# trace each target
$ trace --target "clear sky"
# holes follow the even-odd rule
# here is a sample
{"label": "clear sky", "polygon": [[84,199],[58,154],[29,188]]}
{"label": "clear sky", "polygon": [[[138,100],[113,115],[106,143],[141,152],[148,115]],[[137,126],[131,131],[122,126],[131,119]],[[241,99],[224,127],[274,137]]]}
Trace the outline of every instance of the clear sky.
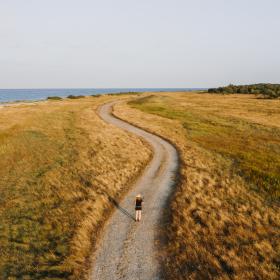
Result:
{"label": "clear sky", "polygon": [[108,87],[209,87],[233,83],[238,84],[264,82],[280,83],[280,0],[274,0],[68,0],[0,0],[0,88]]}

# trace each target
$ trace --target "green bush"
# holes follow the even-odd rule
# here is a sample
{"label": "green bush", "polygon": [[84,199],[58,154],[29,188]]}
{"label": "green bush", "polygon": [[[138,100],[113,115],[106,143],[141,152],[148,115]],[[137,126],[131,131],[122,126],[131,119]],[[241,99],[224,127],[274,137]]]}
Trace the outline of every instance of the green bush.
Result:
{"label": "green bush", "polygon": [[83,98],[86,96],[80,95],[76,96],[74,95],[70,95],[66,97],[69,99],[76,99]]}
{"label": "green bush", "polygon": [[139,95],[142,93],[140,92],[121,92],[117,93],[109,93],[108,95],[112,96],[119,95]]}
{"label": "green bush", "polygon": [[267,98],[273,99],[278,98],[280,97],[280,84],[270,84],[260,83],[262,84],[242,85],[238,85],[238,86],[230,84],[229,86],[224,87],[212,88],[208,89],[208,93],[213,93],[232,94],[236,93],[239,94],[260,94]]}
{"label": "green bush", "polygon": [[51,96],[47,97],[47,100],[62,100],[62,98],[58,96]]}

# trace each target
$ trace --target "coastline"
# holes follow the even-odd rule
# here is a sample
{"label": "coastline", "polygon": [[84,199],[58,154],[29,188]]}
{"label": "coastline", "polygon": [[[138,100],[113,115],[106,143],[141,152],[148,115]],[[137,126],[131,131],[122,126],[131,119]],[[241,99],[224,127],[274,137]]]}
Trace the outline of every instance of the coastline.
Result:
{"label": "coastline", "polygon": [[69,96],[77,96],[81,95],[86,96],[102,95],[111,94],[124,94],[133,93],[140,92],[138,93],[151,92],[179,92],[186,91],[184,92],[195,91],[206,90],[206,88],[184,88],[102,88],[83,89],[75,88],[70,89],[65,88],[51,89],[0,89],[0,104],[12,103],[41,101],[45,100],[49,97],[55,97],[66,98]]}

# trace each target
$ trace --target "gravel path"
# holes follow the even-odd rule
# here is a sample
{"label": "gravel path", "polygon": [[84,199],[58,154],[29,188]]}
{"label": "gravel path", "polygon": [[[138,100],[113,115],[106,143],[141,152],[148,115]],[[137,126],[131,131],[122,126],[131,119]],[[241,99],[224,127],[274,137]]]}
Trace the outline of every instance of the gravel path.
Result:
{"label": "gravel path", "polygon": [[[118,119],[111,115],[112,107],[115,103],[108,103],[101,107],[99,113],[101,118],[105,121],[113,125],[135,134],[145,139],[152,147],[154,151],[154,155],[152,160],[136,183],[132,189],[120,203],[115,205],[116,210],[105,225],[103,235],[98,244],[90,280],[103,280],[126,279],[132,280],[141,279],[145,280],[160,279],[160,272],[159,261],[156,253],[157,231],[162,213],[166,200],[170,194],[178,164],[178,156],[174,147],[166,141],[154,135]],[[144,197],[142,216],[141,222],[135,222],[134,217],[134,202],[135,196],[140,192]]]}

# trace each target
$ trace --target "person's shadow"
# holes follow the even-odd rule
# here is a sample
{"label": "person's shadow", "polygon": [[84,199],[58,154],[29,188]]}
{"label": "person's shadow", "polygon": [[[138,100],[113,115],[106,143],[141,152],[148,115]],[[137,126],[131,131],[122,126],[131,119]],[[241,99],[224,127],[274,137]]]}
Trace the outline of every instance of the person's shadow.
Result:
{"label": "person's shadow", "polygon": [[129,213],[126,209],[122,208],[116,200],[107,194],[107,196],[110,202],[121,212],[128,217],[134,221],[135,221],[135,219],[133,215]]}

